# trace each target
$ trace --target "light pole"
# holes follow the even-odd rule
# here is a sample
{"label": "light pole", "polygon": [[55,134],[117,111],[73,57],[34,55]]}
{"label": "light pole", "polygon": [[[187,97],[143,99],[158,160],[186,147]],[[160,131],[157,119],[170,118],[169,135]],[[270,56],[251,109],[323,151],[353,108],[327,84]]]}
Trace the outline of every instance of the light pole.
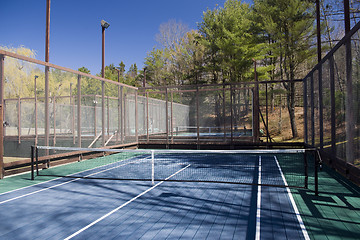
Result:
{"label": "light pole", "polygon": [[120,74],[121,70],[117,68],[114,69],[117,71],[118,75],[118,83],[120,83]]}
{"label": "light pole", "polygon": [[147,87],[146,86],[146,75],[147,67],[144,67],[144,73],[143,84],[143,88]]}
{"label": "light pole", "polygon": [[[45,84],[44,88],[45,94],[45,139],[45,146],[49,146],[50,125],[50,121],[49,96],[49,66],[45,66]],[[50,33],[50,14],[51,0],[47,0],[46,9],[46,25],[45,52],[45,62],[49,63],[49,51],[50,45],[49,47]],[[45,155],[49,155],[49,150],[45,150]]]}
{"label": "light pole", "polygon": [[[105,55],[105,29],[107,29],[110,25],[110,24],[103,20],[101,20],[102,34],[102,78],[106,77],[105,76],[105,59],[104,61]],[[105,103],[105,83],[106,82],[102,81],[102,106],[101,104],[102,110],[102,145],[104,148],[105,144]]]}
{"label": "light pole", "polygon": [[102,34],[102,76],[104,79],[105,73],[105,29],[106,29],[111,25],[104,20],[101,20]]}

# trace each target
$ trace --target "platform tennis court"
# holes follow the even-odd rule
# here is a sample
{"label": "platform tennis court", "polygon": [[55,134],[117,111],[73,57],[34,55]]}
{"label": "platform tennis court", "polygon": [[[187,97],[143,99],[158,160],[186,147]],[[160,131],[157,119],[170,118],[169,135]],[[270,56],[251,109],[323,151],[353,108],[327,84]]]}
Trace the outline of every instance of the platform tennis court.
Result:
{"label": "platform tennis court", "polygon": [[[146,170],[151,174],[151,168],[147,168],[150,156],[143,154],[133,154],[126,159],[122,157],[120,161],[81,171],[74,165],[82,165],[78,162],[42,170],[37,178],[45,179],[44,175],[49,175],[49,169],[54,174],[64,174],[70,166],[79,172],[6,193],[0,195],[0,209],[7,214],[2,214],[1,239],[27,239],[31,238],[46,239],[156,239],[267,239],[272,238],[293,239],[310,239],[289,188],[283,187],[272,187],[263,185],[271,182],[284,186],[288,185],[276,155],[253,154],[237,159],[223,152],[212,157],[208,154],[203,157],[181,153],[156,157],[155,164],[162,164],[161,170],[155,173],[155,178],[161,178],[165,180],[146,181]],[[118,181],[105,179],[124,174],[126,179],[135,174],[145,181],[132,181],[128,180]],[[216,172],[217,182],[206,181],[208,178],[213,180]],[[105,160],[115,156],[106,156],[99,158]],[[85,179],[90,176],[97,179]],[[237,180],[230,184],[230,179]],[[181,157],[181,164],[177,162]],[[176,182],[169,182],[173,178]]]}
{"label": "platform tennis court", "polygon": [[[6,178],[1,182],[0,209],[1,213],[0,239],[112,239],[250,239],[307,239],[355,239],[360,229],[358,220],[360,213],[359,188],[349,182],[333,171],[325,167],[319,173],[319,196],[314,195],[311,175],[309,181],[309,189],[297,188],[271,187],[258,185],[259,181],[269,179],[265,170],[259,171],[259,159],[251,175],[257,185],[199,182],[180,182],[158,181],[153,184],[149,181],[119,181],[99,179],[69,178],[60,178],[45,176],[37,176],[33,182],[29,173]],[[70,164],[48,169],[57,169],[59,174],[68,174]],[[99,168],[85,170],[84,174],[106,174]],[[275,172],[277,181],[283,180],[280,170]],[[277,165],[275,160],[268,163],[272,165]],[[138,155],[132,159],[140,159]],[[114,168],[105,173],[109,174]]]}

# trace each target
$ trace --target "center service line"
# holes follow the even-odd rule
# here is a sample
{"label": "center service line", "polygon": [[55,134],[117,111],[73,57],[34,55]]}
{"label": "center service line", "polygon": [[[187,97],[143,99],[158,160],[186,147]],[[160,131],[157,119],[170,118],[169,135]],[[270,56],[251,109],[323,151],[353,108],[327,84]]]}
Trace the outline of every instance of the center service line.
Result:
{"label": "center service line", "polygon": [[260,232],[261,208],[261,171],[262,173],[261,164],[261,156],[259,156],[259,160],[258,175],[258,184],[257,201],[257,205],[256,222],[256,231],[255,240],[260,240]]}

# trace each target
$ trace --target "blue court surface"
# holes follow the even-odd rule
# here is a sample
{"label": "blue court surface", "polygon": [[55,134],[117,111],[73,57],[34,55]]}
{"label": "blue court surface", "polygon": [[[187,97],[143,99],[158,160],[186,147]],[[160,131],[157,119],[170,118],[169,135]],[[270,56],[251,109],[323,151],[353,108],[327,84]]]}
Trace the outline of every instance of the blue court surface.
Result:
{"label": "blue court surface", "polygon": [[[222,183],[157,181],[153,184],[149,181],[122,181],[98,179],[68,178],[57,178],[52,180],[9,192],[0,195],[0,239],[309,239],[308,235],[294,201],[288,188]],[[269,172],[265,170],[267,164],[279,166],[276,157],[265,156],[267,159],[258,157],[251,177],[255,183],[261,183],[275,174],[278,181],[286,181],[280,169],[276,172]],[[191,164],[181,165],[168,174],[168,179],[172,178],[191,170]],[[104,169],[100,168],[91,169],[91,174],[97,171],[104,175]],[[126,164],[120,164],[118,168],[126,167]]]}

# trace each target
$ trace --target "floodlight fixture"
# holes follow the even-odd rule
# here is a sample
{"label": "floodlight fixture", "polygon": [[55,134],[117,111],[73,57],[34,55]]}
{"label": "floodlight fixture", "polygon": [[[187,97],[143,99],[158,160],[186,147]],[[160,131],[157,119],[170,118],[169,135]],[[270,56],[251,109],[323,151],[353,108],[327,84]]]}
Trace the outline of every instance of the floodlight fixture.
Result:
{"label": "floodlight fixture", "polygon": [[111,25],[109,23],[104,20],[101,20],[101,24],[102,28],[108,29],[107,28]]}

